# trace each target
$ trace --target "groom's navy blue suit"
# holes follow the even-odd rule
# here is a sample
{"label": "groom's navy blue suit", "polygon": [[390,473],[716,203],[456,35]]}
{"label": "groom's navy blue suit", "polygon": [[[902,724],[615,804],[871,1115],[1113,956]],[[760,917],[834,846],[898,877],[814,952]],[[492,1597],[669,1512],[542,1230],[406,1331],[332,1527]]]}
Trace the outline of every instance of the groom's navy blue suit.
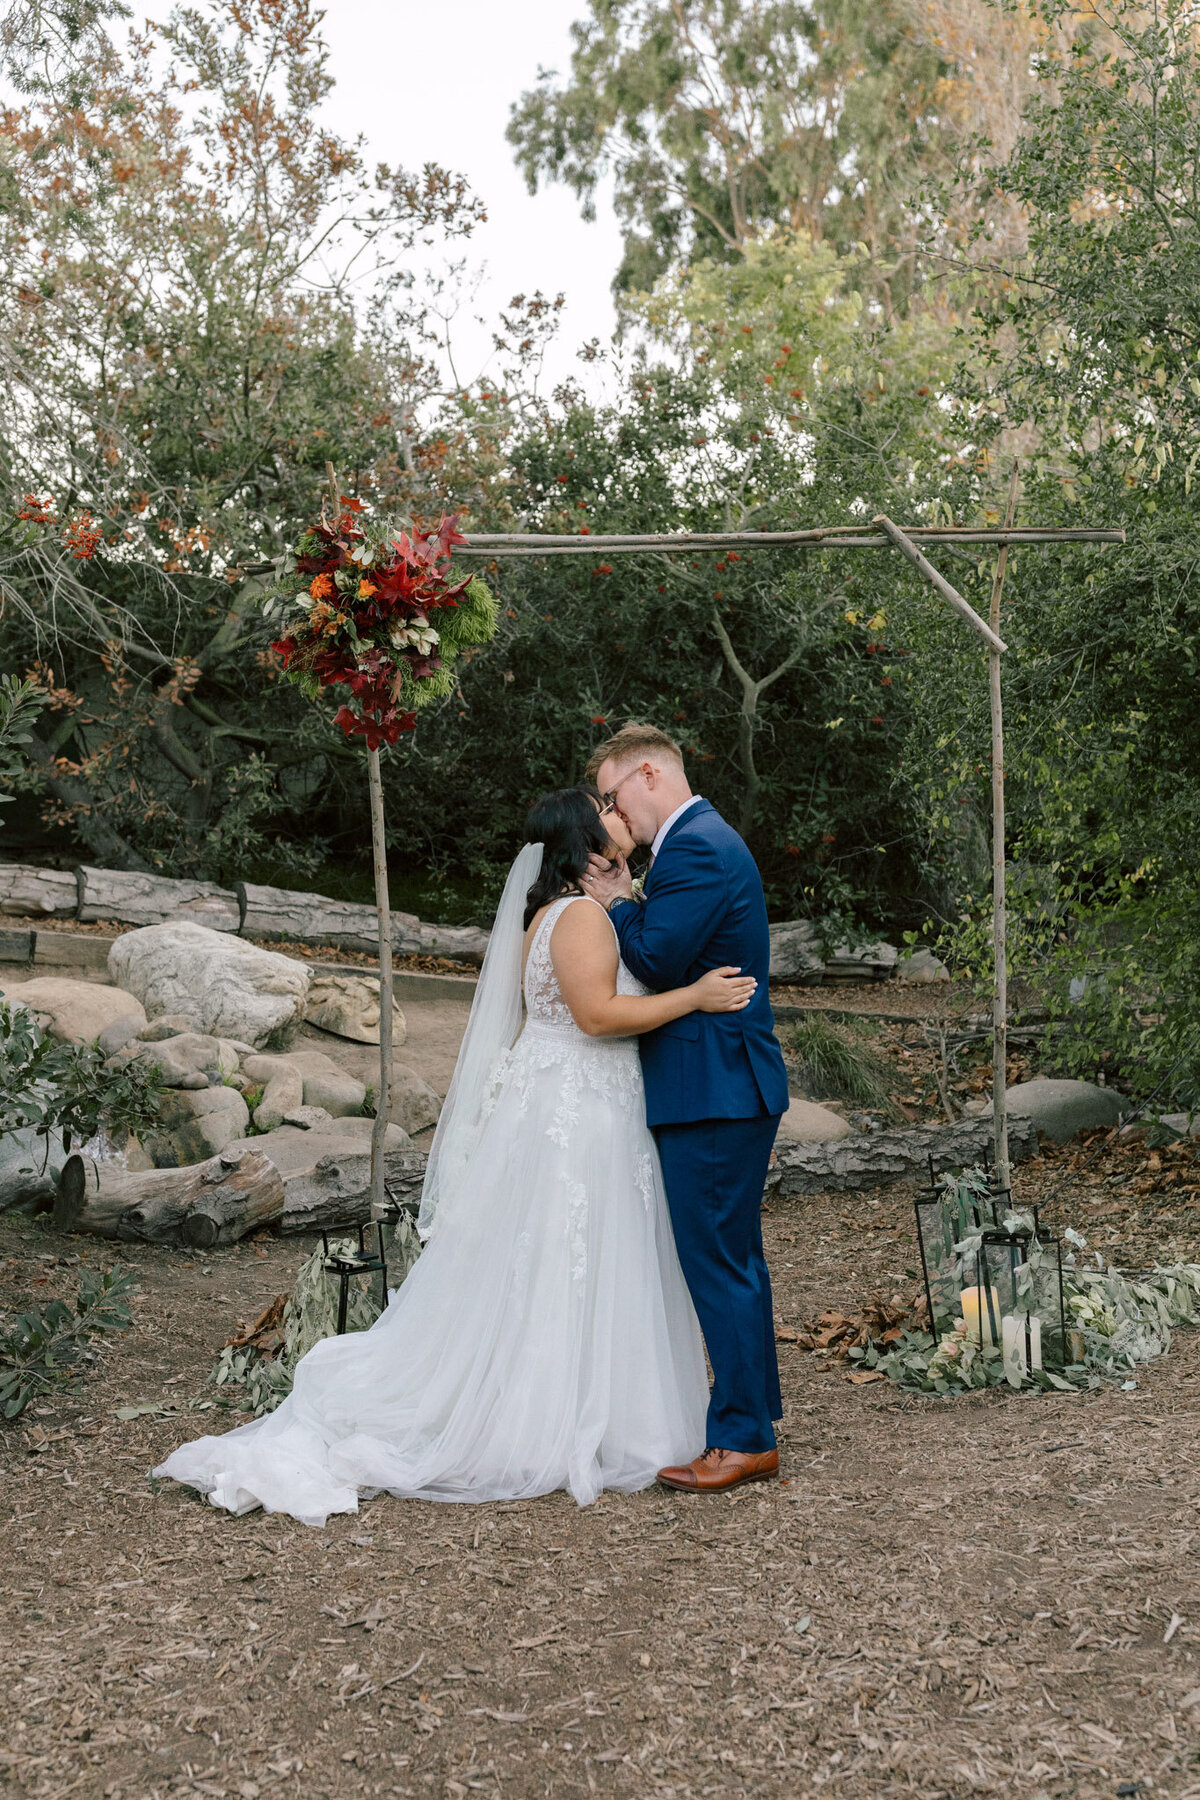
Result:
{"label": "groom's navy blue suit", "polygon": [[769,937],[761,877],[745,843],[708,802],[699,799],[672,825],[653,862],[642,903],[616,903],[611,913],[625,964],[643,983],[658,992],[690,983],[717,966],[737,966],[758,979],[757,992],[743,1012],[723,1014],[694,1013],[640,1037],[648,1122],[657,1140],[680,1262],[697,1311],[714,1374],[707,1428],[707,1445],[743,1452],[764,1452],[776,1443],[772,1421],[782,1416],[770,1283],[761,1242],[761,1202],[766,1171],[780,1116],[788,1106],[787,1078],[768,998]]}

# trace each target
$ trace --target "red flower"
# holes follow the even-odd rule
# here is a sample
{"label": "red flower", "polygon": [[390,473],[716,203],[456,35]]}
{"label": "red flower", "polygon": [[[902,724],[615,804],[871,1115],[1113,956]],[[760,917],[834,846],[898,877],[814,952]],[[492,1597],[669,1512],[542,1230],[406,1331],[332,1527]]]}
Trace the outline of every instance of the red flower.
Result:
{"label": "red flower", "polygon": [[55,523],[52,497],[42,498],[36,494],[26,493],[23,497],[23,503],[17,514],[19,520],[40,525],[51,525]]}
{"label": "red flower", "polygon": [[785,846],[787,854],[797,856],[801,854],[800,847],[790,843]]}
{"label": "red flower", "polygon": [[579,535],[591,535],[590,529],[587,525],[579,527]]}
{"label": "red flower", "polygon": [[354,714],[348,706],[341,706],[333,721],[340,726],[347,737],[361,736],[365,739],[368,750],[377,750],[383,743],[394,744],[402,733],[416,729],[416,715],[412,712],[401,712],[393,706],[381,719],[361,718]]}
{"label": "red flower", "polygon": [[559,484],[567,485],[570,479],[569,475],[564,474],[560,474],[555,477],[555,481]]}
{"label": "red flower", "polygon": [[91,560],[103,539],[103,529],[94,519],[88,510],[84,509],[62,530],[63,543],[71,550],[75,560]]}
{"label": "red flower", "polygon": [[595,725],[603,725],[607,723],[606,717],[601,715],[591,717],[591,723]]}
{"label": "red flower", "polygon": [[872,723],[877,724],[882,724],[884,721],[882,715],[874,715],[871,720]]}
{"label": "red flower", "polygon": [[593,570],[593,575],[606,575],[613,573],[613,566],[606,563],[602,563]]}
{"label": "red flower", "polygon": [[735,563],[741,560],[740,554],[734,551],[726,552],[726,561],[730,563]]}

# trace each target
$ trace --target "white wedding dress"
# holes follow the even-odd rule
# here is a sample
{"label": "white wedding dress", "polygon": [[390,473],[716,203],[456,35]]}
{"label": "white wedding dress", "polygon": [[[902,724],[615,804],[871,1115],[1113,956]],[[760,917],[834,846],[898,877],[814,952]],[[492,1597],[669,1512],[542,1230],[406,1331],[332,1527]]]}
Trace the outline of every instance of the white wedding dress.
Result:
{"label": "white wedding dress", "polygon": [[[573,895],[551,904],[531,944],[523,985],[527,1022],[471,1100],[472,1126],[449,1179],[443,1160],[437,1209],[426,1247],[387,1309],[369,1331],[323,1340],[298,1364],[292,1393],[272,1415],[180,1447],[154,1472],[201,1490],[213,1504],[238,1514],[260,1507],[318,1525],[334,1512],[355,1512],[362,1492],[461,1502],[514,1499],[566,1488],[582,1506],[608,1487],[630,1492],[651,1484],[659,1467],[688,1460],[703,1446],[708,1387],[699,1328],[677,1259],[654,1141],[646,1125],[637,1040],[587,1037],[574,1022],[557,984],[549,951],[553,930],[568,905],[595,903]],[[628,995],[646,992],[621,964],[617,991]],[[511,980],[519,1019],[519,960]]]}

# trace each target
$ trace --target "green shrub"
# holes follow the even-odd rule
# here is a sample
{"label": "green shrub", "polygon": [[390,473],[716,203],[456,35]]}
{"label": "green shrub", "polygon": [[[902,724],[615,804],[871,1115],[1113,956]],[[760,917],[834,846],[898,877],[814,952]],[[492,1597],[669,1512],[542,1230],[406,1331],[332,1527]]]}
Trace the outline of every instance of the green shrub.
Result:
{"label": "green shrub", "polygon": [[789,1028],[784,1037],[785,1049],[805,1093],[815,1099],[836,1099],[855,1106],[892,1109],[888,1098],[889,1070],[879,1055],[863,1042],[861,1034],[816,1014]]}

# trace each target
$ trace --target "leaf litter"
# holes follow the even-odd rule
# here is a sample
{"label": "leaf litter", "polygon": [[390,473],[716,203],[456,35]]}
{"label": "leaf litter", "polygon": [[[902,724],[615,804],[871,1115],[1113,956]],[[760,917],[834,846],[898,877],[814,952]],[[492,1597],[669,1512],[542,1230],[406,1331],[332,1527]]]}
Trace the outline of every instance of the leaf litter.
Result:
{"label": "leaf litter", "polygon": [[[73,1393],[56,1393],[0,1435],[7,1548],[0,1597],[11,1655],[0,1764],[16,1795],[124,1800],[213,1795],[656,1795],[681,1800],[713,1793],[852,1800],[992,1794],[1094,1800],[1120,1792],[1200,1795],[1200,1597],[1194,1550],[1200,1505],[1200,1334],[1183,1331],[1131,1392],[933,1397],[847,1382],[835,1350],[917,1291],[910,1191],[774,1201],[763,1222],[775,1283],[785,1404],[782,1481],[711,1501],[653,1489],[579,1509],[565,1496],[480,1509],[375,1500],[319,1533],[279,1517],[226,1518],[171,1484],[155,1490],[146,1473],[181,1437],[237,1421],[205,1378],[237,1315],[254,1320],[290,1281],[304,1250],[293,1243],[233,1247],[198,1258],[149,1246],[122,1247],[145,1298],[129,1327]],[[1198,1259],[1200,1219],[1183,1181],[1134,1190],[1175,1173],[1177,1158],[1150,1171],[1143,1145],[1076,1176],[1077,1147],[1021,1168],[1021,1191],[1059,1225],[1084,1207],[1089,1239],[1128,1265]],[[44,1266],[48,1232],[30,1220],[2,1221],[4,1301],[20,1304]],[[831,1341],[803,1352],[796,1339],[816,1322]],[[180,1395],[170,1411],[144,1411],[156,1394]]]}

